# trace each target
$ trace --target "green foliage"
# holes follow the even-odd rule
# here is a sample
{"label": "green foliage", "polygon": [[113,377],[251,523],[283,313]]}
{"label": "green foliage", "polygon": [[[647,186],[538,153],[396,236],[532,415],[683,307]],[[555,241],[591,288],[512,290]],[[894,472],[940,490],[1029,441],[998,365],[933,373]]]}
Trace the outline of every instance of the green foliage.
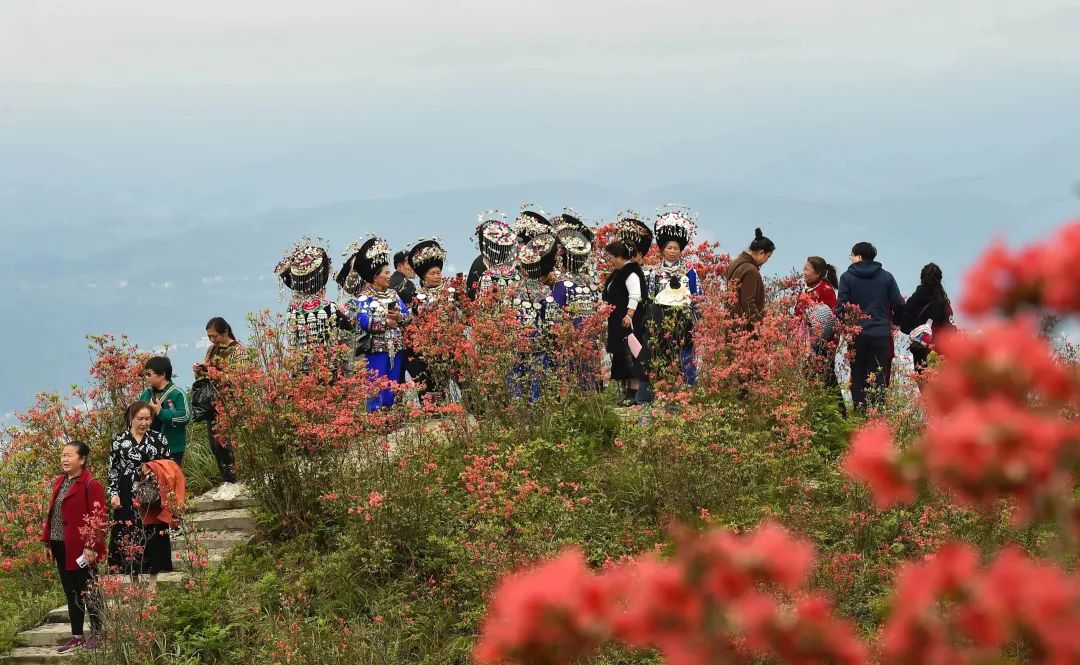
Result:
{"label": "green foliage", "polygon": [[36,583],[17,586],[7,585],[0,587],[0,654],[15,647],[15,639],[18,633],[40,624],[48,612],[63,603],[64,596],[58,584],[39,577]]}
{"label": "green foliage", "polygon": [[[833,594],[840,610],[872,633],[889,607],[890,571],[899,563],[924,557],[949,536],[990,543],[1009,536],[999,520],[981,520],[930,494],[914,506],[878,514],[863,490],[847,481],[838,470],[852,423],[839,415],[833,396],[810,392],[782,417],[747,405],[732,395],[711,395],[708,401],[674,400],[644,411],[618,412],[610,394],[548,395],[530,410],[478,422],[460,413],[411,417],[388,442],[379,427],[363,433],[351,447],[298,448],[294,439],[281,439],[274,420],[235,422],[245,474],[260,474],[259,538],[236,549],[223,564],[197,579],[193,587],[168,590],[156,599],[154,662],[182,665],[248,662],[397,665],[466,663],[493,585],[505,573],[574,544],[597,567],[666,547],[673,526],[749,528],[771,518],[815,541],[821,558],[815,584]],[[216,467],[206,445],[205,428],[194,428],[185,464],[193,494],[216,482]],[[33,623],[57,598],[6,614],[0,640]],[[658,656],[607,648],[594,665],[655,665]],[[886,414],[901,433],[918,431],[918,411],[903,405]],[[304,522],[286,523],[296,506],[280,503],[303,499]],[[1045,544],[1037,527],[1022,535],[1033,549]],[[16,606],[0,590],[0,610]],[[305,487],[275,497],[274,492],[302,483]],[[807,434],[792,441],[800,426]]]}

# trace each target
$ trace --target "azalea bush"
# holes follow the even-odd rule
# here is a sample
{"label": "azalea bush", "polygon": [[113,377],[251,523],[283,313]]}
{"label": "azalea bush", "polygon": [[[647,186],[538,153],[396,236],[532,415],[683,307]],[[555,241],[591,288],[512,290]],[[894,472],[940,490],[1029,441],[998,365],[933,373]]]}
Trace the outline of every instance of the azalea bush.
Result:
{"label": "azalea bush", "polygon": [[220,394],[214,435],[234,450],[237,473],[274,527],[289,537],[318,528],[323,517],[321,496],[374,454],[387,449],[385,435],[401,416],[396,410],[368,412],[366,403],[389,383],[366,372],[362,364],[353,365],[350,350],[344,346],[322,347],[306,350],[290,348],[286,342],[286,328],[281,318],[265,311],[250,320],[253,333],[243,358],[221,370],[212,372]]}
{"label": "azalea bush", "polygon": [[[850,527],[857,533],[888,515],[921,508],[921,557],[882,568],[878,587],[896,586],[880,619],[880,635],[867,639],[837,609],[833,594],[808,589],[815,547],[769,522],[743,536],[719,527],[698,536],[681,534],[673,557],[662,559],[650,554],[597,573],[573,550],[537,568],[506,578],[495,592],[475,656],[479,662],[569,663],[595,655],[602,646],[615,641],[634,649],[659,652],[668,663],[745,663],[764,657],[778,662],[903,663],[1076,662],[1080,657],[1080,585],[1073,570],[1077,541],[1076,477],[1080,436],[1075,420],[1078,372],[1053,352],[1034,320],[1041,313],[1076,315],[1080,302],[1060,272],[1080,251],[1080,223],[1063,229],[1054,240],[1014,254],[996,246],[973,271],[968,283],[981,291],[964,299],[969,314],[987,317],[979,333],[954,333],[938,342],[941,366],[926,379],[922,392],[923,425],[913,428],[895,413],[879,412],[854,435],[851,449],[839,463],[845,474],[867,485],[878,512],[850,513]],[[819,568],[817,579],[833,577],[832,592],[850,594],[864,553],[834,551]],[[791,420],[777,419],[784,426],[776,440],[796,445],[800,437]],[[985,526],[998,534],[977,536],[972,524]],[[801,531],[814,524],[810,514],[793,527]],[[1025,538],[1041,526],[1042,539]],[[814,479],[819,490],[827,470]]]}
{"label": "azalea bush", "polygon": [[[243,359],[214,377],[222,393],[217,433],[236,449],[238,473],[257,499],[261,532],[209,572],[195,545],[188,584],[131,602],[135,616],[117,614],[115,658],[172,663],[590,663],[605,665],[751,663],[1075,663],[1080,606],[1075,564],[1080,513],[1076,504],[1078,375],[1074,358],[1057,337],[1080,306],[1062,272],[1080,252],[1080,223],[1024,250],[995,247],[972,272],[962,306],[975,322],[970,331],[934,341],[940,356],[919,383],[898,367],[886,401],[867,415],[841,416],[835,390],[828,389],[805,322],[795,314],[802,295],[794,277],[768,281],[766,312],[752,326],[740,316],[722,279],[727,258],[712,244],[686,252],[703,285],[694,332],[699,381],[687,386],[673,362],[655,369],[656,401],[648,408],[616,409],[616,397],[592,384],[606,312],[553,327],[552,365],[539,401],[516,395],[508,376],[532,343],[512,312],[492,295],[473,302],[450,300],[423,309],[406,330],[410,346],[429,362],[436,382],[460,385],[462,402],[415,398],[416,385],[396,386],[400,400],[392,409],[368,414],[366,400],[384,386],[335,347],[300,355],[285,344],[280,319],[260,313]],[[56,460],[39,452],[62,431],[107,437],[117,425],[59,398],[42,398],[19,438],[14,464],[0,469],[5,514],[0,604],[6,589],[30,589],[49,573],[36,544],[44,484]],[[102,364],[115,385],[87,401],[128,398],[123,379],[138,360]],[[833,343],[839,356],[858,329],[842,320]]]}

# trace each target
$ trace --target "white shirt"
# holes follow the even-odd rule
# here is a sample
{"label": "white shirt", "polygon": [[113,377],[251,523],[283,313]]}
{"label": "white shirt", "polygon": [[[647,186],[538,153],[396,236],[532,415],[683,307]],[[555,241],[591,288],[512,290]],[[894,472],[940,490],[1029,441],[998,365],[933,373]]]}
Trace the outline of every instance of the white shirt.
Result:
{"label": "white shirt", "polygon": [[628,293],[628,309],[636,311],[641,297],[641,283],[636,273],[631,273],[627,278],[625,282]]}

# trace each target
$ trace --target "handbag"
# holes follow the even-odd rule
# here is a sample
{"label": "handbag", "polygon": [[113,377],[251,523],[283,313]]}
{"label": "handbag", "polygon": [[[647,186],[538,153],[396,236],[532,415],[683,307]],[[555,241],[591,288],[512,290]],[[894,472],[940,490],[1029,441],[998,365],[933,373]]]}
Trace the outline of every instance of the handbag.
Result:
{"label": "handbag", "polygon": [[143,478],[136,483],[133,489],[134,501],[143,511],[158,509],[162,507],[160,485],[156,475],[152,473],[146,473]]}
{"label": "handbag", "polygon": [[196,422],[213,421],[215,414],[214,401],[216,390],[211,380],[205,376],[194,381],[190,389],[189,402],[191,406],[192,420]]}
{"label": "handbag", "polygon": [[[920,351],[925,351],[929,349],[933,334],[933,319],[929,319],[928,321],[915,327],[909,334],[909,349]],[[921,319],[932,303],[927,303],[920,311],[915,320]]]}
{"label": "handbag", "polygon": [[835,313],[829,306],[823,303],[818,303],[806,309],[806,318],[810,328],[811,334],[811,341],[817,343],[831,340],[835,335],[835,331],[837,320]]}
{"label": "handbag", "polygon": [[373,345],[373,339],[371,333],[367,330],[360,328],[354,334],[354,343],[355,357],[360,357],[368,354],[372,351]]}

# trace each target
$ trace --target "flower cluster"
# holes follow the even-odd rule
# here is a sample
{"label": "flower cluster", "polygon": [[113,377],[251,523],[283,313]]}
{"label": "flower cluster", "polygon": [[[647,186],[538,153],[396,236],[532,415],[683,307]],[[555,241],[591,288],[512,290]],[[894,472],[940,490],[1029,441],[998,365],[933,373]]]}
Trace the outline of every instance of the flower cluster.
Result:
{"label": "flower cluster", "polygon": [[836,619],[825,595],[803,594],[814,559],[812,547],[777,526],[767,524],[744,536],[717,529],[698,538],[684,537],[674,558],[664,563],[651,555],[592,574],[581,554],[573,549],[534,570],[504,579],[492,599],[482,636],[473,654],[479,663],[570,663],[593,653],[604,644],[618,642],[635,649],[658,650],[669,663],[684,664],[748,661],[760,657],[790,663],[832,662],[850,664],[868,663],[868,653],[849,622]]}
{"label": "flower cluster", "polygon": [[1051,238],[1043,242],[1032,244],[1016,252],[1010,252],[1001,242],[992,246],[968,273],[963,308],[972,315],[984,315],[996,311],[1011,313],[1027,307],[1042,308],[1061,314],[1071,314],[1080,311],[1080,285],[1075,278],[1075,267],[1080,260],[1080,219],[1064,226]]}
{"label": "flower cluster", "polygon": [[1077,388],[1073,378],[1027,318],[987,324],[979,334],[953,333],[939,341],[940,353],[949,360],[929,379],[922,390],[927,424],[921,436],[905,450],[898,450],[885,423],[871,422],[854,438],[845,466],[850,475],[869,484],[880,508],[915,498],[914,485],[925,477],[967,505],[991,511],[1003,496],[1012,500],[1018,521],[1045,515],[1073,487],[1080,458],[1080,430],[1074,420],[1062,416],[1062,410],[1074,399]]}
{"label": "flower cluster", "polygon": [[926,561],[908,566],[900,572],[894,600],[894,610],[882,632],[882,652],[886,662],[907,665],[944,665],[956,663],[999,662],[1000,654],[1013,645],[1023,645],[1038,663],[1080,663],[1080,642],[1075,635],[1080,622],[1080,579],[1048,563],[1033,560],[1014,547],[1008,547],[984,567],[980,567],[978,554],[968,545],[954,543],[945,547]]}

